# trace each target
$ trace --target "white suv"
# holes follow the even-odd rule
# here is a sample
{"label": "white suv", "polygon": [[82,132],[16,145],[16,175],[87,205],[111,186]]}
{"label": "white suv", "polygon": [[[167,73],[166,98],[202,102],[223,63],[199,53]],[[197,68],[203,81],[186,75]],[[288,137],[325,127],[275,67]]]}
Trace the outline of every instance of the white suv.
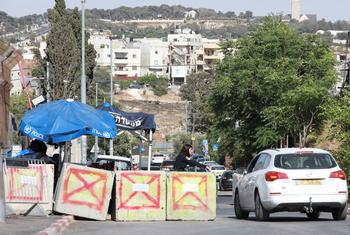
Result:
{"label": "white suv", "polygon": [[275,149],[262,151],[251,161],[247,169],[237,184],[233,186],[233,193],[235,208],[235,214],[238,219],[244,219],[248,217],[250,212],[255,212],[256,219],[260,221],[267,220],[270,213],[281,211],[299,211],[305,213],[309,219],[317,219],[321,212],[331,212],[334,220],[345,220],[347,215],[347,205],[348,193],[345,173],[339,167],[334,159],[329,152],[320,149],[310,148],[286,148],[284,149]]}

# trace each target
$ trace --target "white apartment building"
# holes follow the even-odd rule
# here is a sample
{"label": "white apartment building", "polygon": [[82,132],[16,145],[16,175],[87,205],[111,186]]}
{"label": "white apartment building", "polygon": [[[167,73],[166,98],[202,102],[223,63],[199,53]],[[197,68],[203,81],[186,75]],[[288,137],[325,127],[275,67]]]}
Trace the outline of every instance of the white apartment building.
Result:
{"label": "white apartment building", "polygon": [[110,44],[111,42],[109,33],[99,32],[91,34],[89,39],[89,43],[93,45],[95,50],[96,50],[96,60],[97,66],[109,66],[110,64]]}
{"label": "white apartment building", "polygon": [[112,55],[113,77],[121,79],[136,78],[141,76],[141,49],[134,46],[134,43],[124,39],[111,39],[108,33],[99,32],[99,33],[92,34],[89,40],[89,43],[93,44],[96,51],[96,58],[97,66],[111,66],[111,61],[110,57],[111,53],[111,49],[110,47],[112,44]]}
{"label": "white apartment building", "polygon": [[148,74],[154,74],[157,76],[168,76],[168,64],[169,60],[168,53],[168,42],[163,41],[161,38],[145,38],[143,39],[135,39],[134,41],[138,44],[141,49],[141,76],[144,76]]}
{"label": "white apartment building", "polygon": [[177,29],[174,33],[168,34],[169,52],[169,66],[171,83],[174,85],[180,85],[186,83],[186,79],[187,75],[191,73],[196,71],[196,56],[195,52],[202,47],[202,35],[198,34],[189,29]]}

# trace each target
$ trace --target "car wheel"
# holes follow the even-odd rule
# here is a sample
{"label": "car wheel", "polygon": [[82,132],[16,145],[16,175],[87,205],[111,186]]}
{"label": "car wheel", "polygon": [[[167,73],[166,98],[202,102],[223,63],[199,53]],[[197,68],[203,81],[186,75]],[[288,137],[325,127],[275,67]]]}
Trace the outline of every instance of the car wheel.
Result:
{"label": "car wheel", "polygon": [[320,214],[320,212],[318,211],[314,211],[311,213],[306,213],[306,214],[308,218],[308,219],[313,220],[317,220],[319,218]]}
{"label": "car wheel", "polygon": [[234,207],[235,213],[237,219],[247,219],[249,215],[249,212],[242,209],[240,203],[239,194],[237,190],[235,193],[234,203]]}
{"label": "car wheel", "polygon": [[347,205],[344,205],[346,206],[337,209],[332,212],[333,219],[336,220],[345,220],[347,216]]}
{"label": "car wheel", "polygon": [[265,209],[261,203],[260,197],[258,192],[256,192],[255,199],[255,210],[256,220],[259,221],[264,221],[268,220],[269,216],[269,212]]}

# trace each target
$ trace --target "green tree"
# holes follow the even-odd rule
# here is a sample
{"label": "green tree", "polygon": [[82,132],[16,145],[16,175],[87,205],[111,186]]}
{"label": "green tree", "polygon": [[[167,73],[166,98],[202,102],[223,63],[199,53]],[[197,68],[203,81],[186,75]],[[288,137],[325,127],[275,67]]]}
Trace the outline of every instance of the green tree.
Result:
{"label": "green tree", "polygon": [[160,96],[167,94],[168,80],[168,78],[163,76],[157,77],[157,76],[153,74],[149,74],[140,78],[140,82],[151,86],[155,95]]}
{"label": "green tree", "polygon": [[[96,59],[96,52],[93,45],[88,43],[89,37],[90,37],[89,33],[85,32],[85,70],[86,78],[87,96],[91,99],[95,98],[94,97],[95,92],[94,86],[95,88],[95,84],[93,83],[94,71],[96,64],[95,57]],[[82,47],[81,26],[81,19],[79,11],[77,7],[75,7],[69,17],[69,22],[73,30],[74,35],[76,39],[79,52],[79,59],[78,61],[80,65],[81,63],[81,58],[82,58],[81,54],[82,50],[81,45]],[[77,75],[77,80],[80,81],[81,69],[82,68],[78,66],[79,72]],[[76,90],[76,94],[80,94],[80,86],[78,86]]]}
{"label": "green tree", "polygon": [[205,133],[208,131],[210,120],[210,114],[208,105],[207,100],[209,95],[209,91],[213,83],[213,75],[205,72],[198,73],[194,73],[186,77],[186,84],[183,84],[180,89],[180,95],[183,100],[186,100],[192,102],[190,103],[191,111],[190,116],[192,124],[191,130],[194,132],[200,132]]}
{"label": "green tree", "polygon": [[350,151],[350,91],[345,91],[343,95],[340,99],[335,101],[329,105],[328,109],[328,116],[331,123],[332,129],[330,138],[337,140],[339,144],[339,148],[335,151],[334,155],[336,158],[342,169],[344,169],[348,178],[348,183],[350,180],[350,157],[349,159]]}
{"label": "green tree", "polygon": [[[19,127],[20,122],[22,119],[23,115],[28,108],[27,98],[25,93],[23,92],[19,95],[14,95],[10,97],[10,111],[14,116],[17,127]],[[20,144],[20,139],[18,133],[15,132],[15,130],[12,134],[12,139],[14,144]]]}
{"label": "green tree", "polygon": [[47,39],[47,58],[50,63],[51,83],[50,96],[54,99],[73,97],[74,95],[78,94],[80,83],[79,77],[80,65],[78,41],[74,34],[73,28],[69,20],[70,18],[67,12],[65,2],[64,0],[55,0],[55,4],[54,8],[50,10],[48,15],[50,24],[50,30]]}
{"label": "green tree", "polygon": [[231,154],[238,154],[246,157],[264,148],[275,146],[279,146],[281,141],[285,140],[283,145],[305,145],[310,131],[316,131],[320,129],[325,116],[323,107],[330,99],[330,91],[336,80],[336,74],[334,70],[335,61],[328,45],[317,36],[313,35],[302,35],[275,17],[266,17],[262,24],[257,27],[256,31],[250,33],[235,43],[236,53],[231,56],[227,55],[217,69],[218,74],[210,96],[209,102],[215,116],[214,127],[219,133],[223,133],[222,140],[229,147],[227,151]]}

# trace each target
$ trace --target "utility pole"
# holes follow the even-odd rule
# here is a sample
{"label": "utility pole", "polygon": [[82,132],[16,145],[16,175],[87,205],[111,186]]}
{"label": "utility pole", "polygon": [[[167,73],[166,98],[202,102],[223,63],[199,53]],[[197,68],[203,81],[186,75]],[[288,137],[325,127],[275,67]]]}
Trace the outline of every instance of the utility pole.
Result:
{"label": "utility pole", "polygon": [[[86,104],[86,86],[85,67],[85,7],[85,0],[81,0],[82,23],[82,46],[81,50],[82,56],[81,61],[82,59],[82,66],[81,71],[82,69],[81,78],[81,102],[84,104]],[[81,142],[82,158],[81,160],[82,164],[86,164],[87,162],[87,153],[86,149],[87,149],[86,141],[86,137],[84,134],[81,138]]]}
{"label": "utility pole", "polygon": [[[110,40],[110,101],[112,107],[113,105],[113,44],[112,42],[113,38],[111,35]],[[110,155],[112,158],[113,154],[113,139],[110,139]]]}
{"label": "utility pole", "polygon": [[[98,156],[98,138],[99,137],[95,136],[95,142],[94,153],[94,157],[95,159],[93,160],[96,160]],[[96,81],[96,89],[95,100],[95,104],[97,108],[98,105],[98,84]]]}

